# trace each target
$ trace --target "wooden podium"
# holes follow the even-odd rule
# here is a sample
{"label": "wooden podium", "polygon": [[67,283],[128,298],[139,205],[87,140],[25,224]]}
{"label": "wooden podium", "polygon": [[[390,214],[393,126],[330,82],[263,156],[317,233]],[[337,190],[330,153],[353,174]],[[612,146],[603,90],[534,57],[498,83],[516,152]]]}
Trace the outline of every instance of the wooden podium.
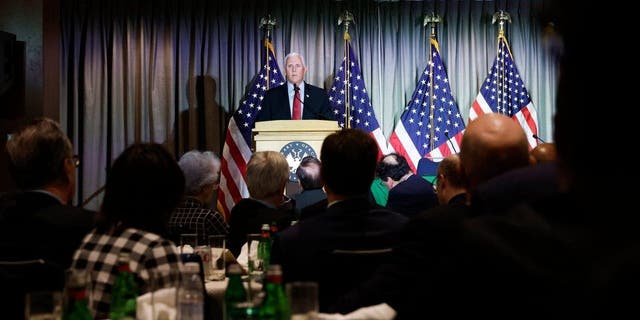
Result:
{"label": "wooden podium", "polygon": [[300,191],[300,187],[295,173],[302,158],[308,155],[320,158],[320,152],[323,141],[329,134],[339,131],[341,129],[336,121],[324,120],[274,120],[266,121],[256,122],[253,131],[253,151],[276,151],[282,153],[287,160],[289,167],[289,181],[287,184],[285,194],[291,195]]}
{"label": "wooden podium", "polygon": [[[337,121],[323,120],[275,120],[271,121],[266,121],[256,122],[253,131],[253,147],[254,151],[278,151],[284,154],[289,160],[289,155],[299,162],[305,152],[308,152],[307,145],[312,149],[315,156],[319,158],[321,146],[324,138],[330,134],[341,130]],[[289,148],[294,153],[288,153]]]}

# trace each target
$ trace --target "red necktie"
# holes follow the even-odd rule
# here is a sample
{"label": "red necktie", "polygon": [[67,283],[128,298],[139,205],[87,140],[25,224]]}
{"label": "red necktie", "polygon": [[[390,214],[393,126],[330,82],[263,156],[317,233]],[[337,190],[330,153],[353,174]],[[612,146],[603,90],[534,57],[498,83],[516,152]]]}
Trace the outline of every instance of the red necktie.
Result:
{"label": "red necktie", "polygon": [[295,92],[293,100],[293,106],[292,119],[295,120],[299,120],[302,118],[301,109],[301,102],[299,92],[299,87],[295,85],[294,90]]}

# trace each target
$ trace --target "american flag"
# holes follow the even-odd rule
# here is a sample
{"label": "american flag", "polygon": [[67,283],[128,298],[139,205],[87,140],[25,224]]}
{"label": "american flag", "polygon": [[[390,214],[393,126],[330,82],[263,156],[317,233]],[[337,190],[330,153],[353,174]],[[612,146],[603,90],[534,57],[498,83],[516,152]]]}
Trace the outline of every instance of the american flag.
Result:
{"label": "american flag", "polygon": [[497,112],[508,116],[517,121],[522,127],[527,135],[530,148],[536,147],[537,142],[533,135],[537,135],[538,129],[537,118],[537,114],[533,103],[515,64],[507,39],[501,33],[498,37],[497,55],[492,67],[470,109],[469,120],[471,121],[480,115],[486,113]]}
{"label": "american flag", "polygon": [[439,54],[439,45],[433,36],[430,40],[430,59],[419,80],[411,98],[395,128],[390,138],[390,145],[398,153],[404,155],[415,173],[420,159],[426,157],[436,162],[441,160],[449,154],[456,153],[460,150],[459,146],[465,126],[464,121],[460,113],[456,102],[452,94],[448,77]]}
{"label": "american flag", "polygon": [[241,101],[240,105],[229,122],[221,159],[221,165],[220,186],[218,194],[219,209],[228,217],[232,207],[241,199],[249,196],[245,180],[246,166],[252,154],[252,131],[256,117],[260,111],[264,94],[269,88],[284,84],[284,78],[279,69],[275,56],[273,46],[267,38],[265,45],[264,63],[260,71],[253,79],[251,87]]}
{"label": "american flag", "polygon": [[[378,144],[379,148],[379,156],[387,153],[387,143],[376,117],[367,92],[358,62],[354,54],[350,39],[349,34],[345,32],[345,56],[341,65],[337,72],[333,83],[329,91],[329,102],[340,127],[345,127],[347,114],[346,107],[346,103],[349,102],[349,127],[364,130],[374,137]],[[349,77],[348,82],[345,74],[348,69]],[[349,63],[349,69],[345,68],[347,63]],[[344,86],[348,83],[348,87]]]}

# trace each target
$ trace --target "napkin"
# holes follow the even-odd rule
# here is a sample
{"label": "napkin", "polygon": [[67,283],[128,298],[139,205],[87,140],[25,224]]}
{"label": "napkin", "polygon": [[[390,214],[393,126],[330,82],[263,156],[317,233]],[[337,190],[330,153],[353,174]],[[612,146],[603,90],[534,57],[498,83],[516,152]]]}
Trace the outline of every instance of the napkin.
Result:
{"label": "napkin", "polygon": [[331,314],[319,313],[317,317],[318,320],[391,320],[395,318],[397,314],[395,310],[386,303],[375,305],[361,308],[354,311],[345,315],[339,314]]}

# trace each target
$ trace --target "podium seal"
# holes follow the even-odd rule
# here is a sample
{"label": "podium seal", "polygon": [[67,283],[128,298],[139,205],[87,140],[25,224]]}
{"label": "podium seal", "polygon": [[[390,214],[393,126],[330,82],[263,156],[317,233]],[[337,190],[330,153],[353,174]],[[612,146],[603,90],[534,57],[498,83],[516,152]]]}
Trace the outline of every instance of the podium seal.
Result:
{"label": "podium seal", "polygon": [[292,141],[283,146],[279,153],[284,155],[288,163],[289,167],[289,181],[296,182],[298,181],[297,177],[295,172],[299,165],[302,159],[307,156],[312,156],[317,157],[315,150],[308,144],[304,142],[300,141]]}

